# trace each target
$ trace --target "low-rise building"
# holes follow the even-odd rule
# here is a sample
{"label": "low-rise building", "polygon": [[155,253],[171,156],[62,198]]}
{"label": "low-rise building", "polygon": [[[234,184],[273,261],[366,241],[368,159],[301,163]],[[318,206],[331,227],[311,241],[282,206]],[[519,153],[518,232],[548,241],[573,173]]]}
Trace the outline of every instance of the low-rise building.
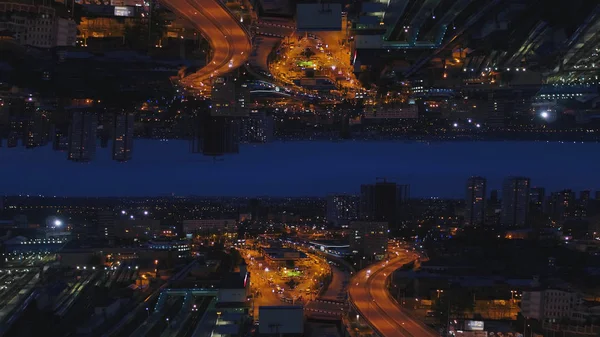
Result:
{"label": "low-rise building", "polygon": [[161,231],[160,224],[160,220],[146,219],[125,219],[117,221],[115,234],[117,238],[144,239],[150,239],[155,237],[159,235]]}
{"label": "low-rise building", "polygon": [[266,262],[271,266],[283,266],[291,262],[296,261],[307,258],[307,255],[305,253],[289,248],[266,248],[262,250]]}
{"label": "low-rise building", "polygon": [[218,233],[237,232],[237,221],[234,219],[198,219],[196,220],[183,220],[183,230],[184,234],[203,233]]}
{"label": "low-rise building", "polygon": [[551,322],[557,322],[564,318],[573,319],[575,313],[579,309],[581,301],[581,296],[578,292],[568,288],[561,289],[557,287],[537,290],[523,291],[522,300],[522,312],[523,316],[528,318]]}
{"label": "low-rise building", "polygon": [[240,268],[240,272],[234,272],[230,273],[224,278],[219,286],[218,295],[218,303],[246,303],[249,295],[250,295],[250,273],[248,273],[246,268]]}
{"label": "low-rise building", "polygon": [[416,105],[411,105],[404,107],[380,107],[369,109],[365,109],[364,116],[365,119],[414,119],[418,118],[418,109]]}
{"label": "low-rise building", "polygon": [[182,257],[189,256],[191,249],[191,245],[189,241],[185,240],[151,240],[146,243],[146,247],[151,250],[164,251],[168,251],[177,252],[180,258]]}
{"label": "low-rise building", "polygon": [[0,29],[12,33],[15,40],[20,44],[40,48],[49,48],[75,45],[77,32],[76,23],[71,18],[62,18],[57,15],[55,9],[48,6],[22,3],[17,1],[13,2],[8,2],[0,3],[0,13],[11,13],[6,20],[0,21]]}

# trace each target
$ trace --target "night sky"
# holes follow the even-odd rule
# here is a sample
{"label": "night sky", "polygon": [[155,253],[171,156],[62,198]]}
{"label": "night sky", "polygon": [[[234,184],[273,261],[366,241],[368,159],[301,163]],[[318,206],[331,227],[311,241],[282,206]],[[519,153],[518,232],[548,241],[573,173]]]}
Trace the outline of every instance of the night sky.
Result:
{"label": "night sky", "polygon": [[29,150],[24,148],[0,148],[0,194],[40,194],[48,196],[153,196],[173,194],[179,195],[226,196],[323,196],[329,193],[358,193],[360,184],[374,182],[376,177],[385,177],[396,182],[411,184],[411,195],[418,197],[463,197],[465,181],[469,175],[480,175],[488,178],[488,190],[500,188],[503,177],[510,175],[521,175],[531,177],[533,186],[544,186],[549,191],[571,188],[576,191],[600,188],[600,143],[492,142],[409,143],[405,142],[291,142],[241,146],[240,154],[224,156],[224,161],[213,162],[212,158],[189,153],[187,141],[173,141],[135,140],[132,161],[125,163],[111,161],[110,150],[98,148],[95,161],[90,163],[75,163],[66,160],[66,153],[52,151],[51,146]]}

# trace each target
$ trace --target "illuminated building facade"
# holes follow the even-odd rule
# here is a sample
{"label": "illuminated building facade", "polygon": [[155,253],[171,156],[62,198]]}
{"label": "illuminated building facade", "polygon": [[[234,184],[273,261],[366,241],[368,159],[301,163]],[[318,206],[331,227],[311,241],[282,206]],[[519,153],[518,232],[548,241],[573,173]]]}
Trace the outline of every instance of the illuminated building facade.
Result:
{"label": "illuminated building facade", "polygon": [[133,131],[134,117],[133,113],[117,114],[114,120],[113,156],[113,160],[124,162],[130,160],[132,157],[133,135]]}
{"label": "illuminated building facade", "polygon": [[467,181],[466,187],[465,208],[465,225],[469,226],[484,225],[485,213],[486,189],[486,179],[482,177],[470,177]]}
{"label": "illuminated building facade", "polygon": [[505,226],[523,226],[526,224],[529,205],[530,179],[523,177],[510,177],[505,179],[503,184],[502,195],[501,225]]}
{"label": "illuminated building facade", "polygon": [[354,221],[358,219],[358,210],[359,200],[358,196],[352,195],[329,195],[327,198],[327,221],[337,226],[347,225],[350,221]]}
{"label": "illuminated building facade", "polygon": [[357,257],[363,258],[370,260],[381,260],[387,255],[388,235],[388,225],[386,222],[364,221],[354,221],[349,224],[350,232],[350,251]]}
{"label": "illuminated building facade", "polygon": [[234,76],[224,76],[216,79],[212,87],[211,96],[211,116],[248,116],[249,110],[246,106],[246,99],[247,85],[238,85]]}
{"label": "illuminated building facade", "polygon": [[267,116],[263,110],[255,113],[251,113],[248,117],[242,119],[241,124],[240,142],[251,143],[267,143],[272,141],[274,130],[274,120],[272,116]]}
{"label": "illuminated building facade", "polygon": [[97,117],[96,115],[87,111],[78,109],[73,112],[69,141],[68,159],[73,161],[82,162],[86,162],[91,161],[95,157],[96,147]]}
{"label": "illuminated building facade", "polygon": [[195,220],[183,220],[183,234],[204,233],[232,232],[237,232],[237,221],[234,219],[199,219]]}

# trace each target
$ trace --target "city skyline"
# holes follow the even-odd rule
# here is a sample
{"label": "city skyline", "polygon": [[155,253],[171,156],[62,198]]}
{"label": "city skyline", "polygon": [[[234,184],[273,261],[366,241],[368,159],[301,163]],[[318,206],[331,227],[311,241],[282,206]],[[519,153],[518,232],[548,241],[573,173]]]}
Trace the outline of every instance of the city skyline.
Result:
{"label": "city skyline", "polygon": [[405,337],[600,336],[600,156],[600,2],[588,0],[560,2],[498,0],[366,1],[168,0],[11,0],[0,3],[0,246],[0,337],[109,336],[113,337],[204,336],[292,337],[353,336]]}
{"label": "city skyline", "polygon": [[[323,196],[342,193],[359,194],[361,184],[373,183],[378,176],[394,182],[411,185],[411,197],[464,198],[464,185],[467,178],[475,174],[487,178],[487,191],[501,190],[503,180],[508,176],[517,175],[531,178],[532,186],[545,187],[547,191],[558,191],[569,187],[575,191],[597,190],[600,186],[595,173],[600,169],[600,160],[589,158],[584,165],[557,167],[555,161],[547,154],[554,153],[562,158],[565,163],[580,161],[586,153],[592,153],[598,145],[594,143],[577,144],[512,142],[469,142],[433,143],[369,142],[294,142],[288,143],[278,142],[256,146],[246,144],[240,154],[212,158],[190,153],[187,141],[161,141],[135,140],[136,156],[127,163],[113,162],[110,148],[98,148],[95,163],[75,163],[64,160],[65,153],[53,151],[49,146],[30,150],[16,148],[3,152],[6,159],[2,168],[4,173],[14,178],[4,180],[0,185],[3,194],[14,195],[23,194],[71,196],[131,196],[182,195],[229,196]],[[568,168],[573,172],[567,178],[561,173]],[[39,162],[43,165],[43,174],[39,173]],[[281,159],[270,163],[269,159],[274,157]],[[511,162],[503,158],[512,154]],[[314,167],[315,159],[322,163]],[[473,172],[473,167],[479,167],[478,172]],[[518,149],[523,155],[514,155]],[[495,151],[487,150],[494,145]],[[393,153],[404,153],[400,157]],[[474,158],[473,153],[481,154]]]}

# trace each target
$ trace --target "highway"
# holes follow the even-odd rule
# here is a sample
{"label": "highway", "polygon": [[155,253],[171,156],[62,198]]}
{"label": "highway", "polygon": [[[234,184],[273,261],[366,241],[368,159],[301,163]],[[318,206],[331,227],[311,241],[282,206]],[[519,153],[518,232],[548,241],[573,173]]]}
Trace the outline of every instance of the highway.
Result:
{"label": "highway", "polygon": [[381,337],[411,336],[420,337],[438,337],[439,333],[422,323],[413,319],[397,306],[389,294],[387,287],[387,280],[394,271],[414,259],[412,252],[409,254],[397,252],[399,256],[373,265],[360,271],[351,279],[349,287],[349,298],[353,307],[359,312],[360,318],[365,320]]}
{"label": "highway", "polygon": [[218,0],[162,0],[163,4],[177,14],[192,23],[195,28],[202,32],[209,42],[212,50],[212,57],[210,63],[196,72],[183,78],[181,83],[188,88],[198,90],[202,93],[207,93],[211,90],[208,84],[212,78],[221,76],[246,63],[251,51],[251,40],[248,32],[226,7]]}

